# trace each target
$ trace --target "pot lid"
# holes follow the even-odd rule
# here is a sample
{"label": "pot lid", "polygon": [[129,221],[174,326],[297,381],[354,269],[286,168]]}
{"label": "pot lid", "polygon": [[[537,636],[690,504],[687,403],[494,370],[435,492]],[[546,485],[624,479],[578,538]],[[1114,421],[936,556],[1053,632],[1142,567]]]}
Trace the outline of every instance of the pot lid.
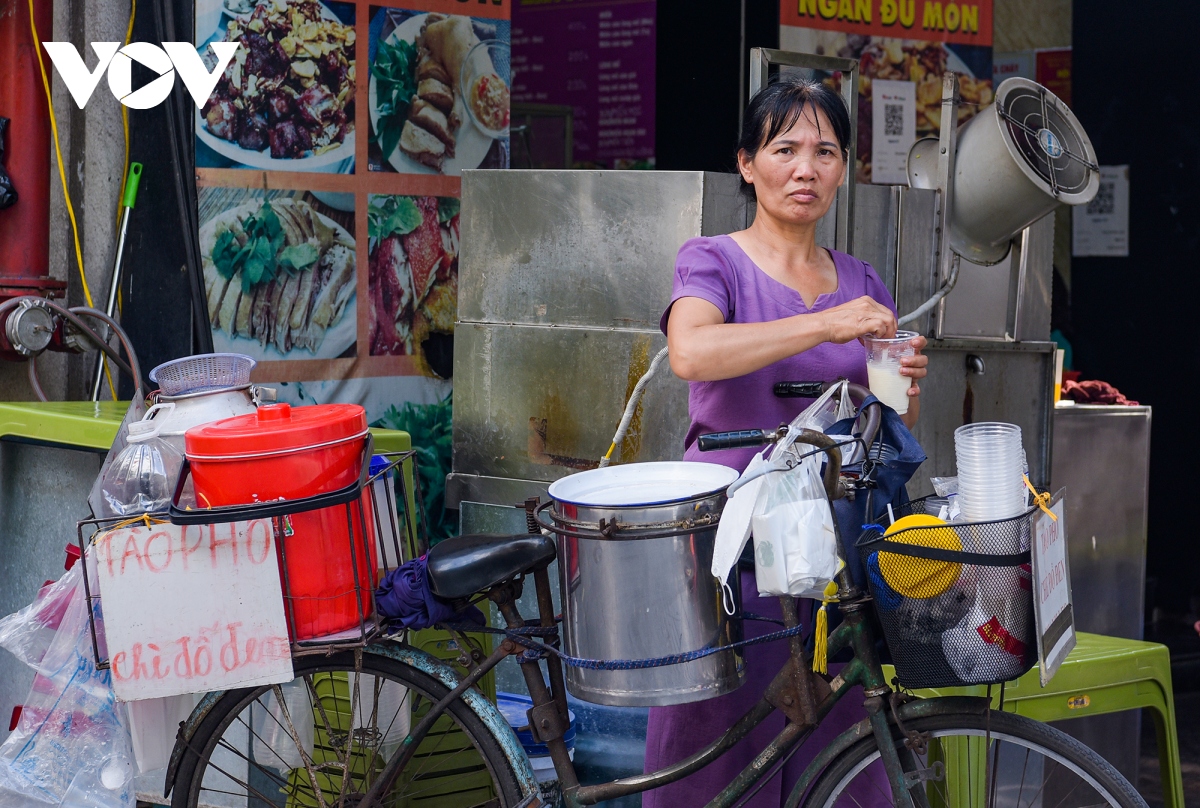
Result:
{"label": "pot lid", "polygon": [[241,456],[261,452],[312,447],[362,435],[367,431],[365,408],[355,404],[333,404],[292,407],[287,402],[260,406],[256,412],[237,416],[194,427],[185,433],[186,455],[211,457],[226,455]]}
{"label": "pot lid", "polygon": [[612,466],[580,472],[556,481],[549,486],[548,493],[555,501],[586,507],[640,507],[684,501],[721,492],[737,479],[738,473],[733,469],[713,463],[688,461],[657,461]]}

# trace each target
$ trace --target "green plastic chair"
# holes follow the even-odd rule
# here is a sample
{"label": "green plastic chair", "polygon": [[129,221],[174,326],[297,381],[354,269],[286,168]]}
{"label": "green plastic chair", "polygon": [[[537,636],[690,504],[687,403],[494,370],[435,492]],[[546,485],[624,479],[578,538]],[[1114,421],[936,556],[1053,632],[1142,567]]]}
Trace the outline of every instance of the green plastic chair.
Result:
{"label": "green plastic chair", "polygon": [[[1169,650],[1161,644],[1078,632],[1077,644],[1046,687],[1041,687],[1038,667],[1004,686],[1004,710],[1044,722],[1049,722],[1142,708],[1151,709],[1155,723],[1160,771],[1165,808],[1184,808],[1184,793],[1172,690]],[[917,696],[986,695],[985,685],[915,691]],[[993,700],[999,704],[999,687],[992,687]],[[885,665],[885,673],[890,681],[894,675],[894,669]]]}

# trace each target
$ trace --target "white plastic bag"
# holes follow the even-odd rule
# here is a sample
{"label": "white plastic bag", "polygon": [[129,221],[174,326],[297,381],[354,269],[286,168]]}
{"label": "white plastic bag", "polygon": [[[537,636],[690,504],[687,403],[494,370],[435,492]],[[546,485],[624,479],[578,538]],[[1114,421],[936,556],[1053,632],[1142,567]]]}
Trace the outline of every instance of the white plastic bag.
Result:
{"label": "white plastic bag", "polygon": [[[856,410],[848,390],[848,382],[844,382],[838,387],[839,397],[836,415],[836,422],[856,416]],[[862,443],[852,442],[841,447],[842,459],[842,465],[846,466],[863,461],[865,455]],[[849,436],[837,436],[839,440],[847,440]]]}
{"label": "white plastic bag", "polygon": [[304,680],[298,679],[280,686],[283,699],[283,710],[273,690],[269,690],[252,707],[251,715],[253,756],[257,762],[281,771],[301,768],[305,765],[290,729],[294,727],[306,754],[311,761],[314,748],[315,726],[314,708],[308,686]]}
{"label": "white plastic bag", "polygon": [[1018,589],[1030,587],[1030,575],[1024,568],[997,567],[980,568],[975,603],[971,611],[955,626],[942,634],[943,652],[950,666],[962,681],[974,683],[1011,679],[1023,672],[1033,638],[1026,635],[1030,621],[1031,597],[1012,596]]}
{"label": "white plastic bag", "polygon": [[740,558],[751,532],[751,522],[760,487],[765,481],[764,477],[758,476],[759,470],[768,464],[762,455],[755,454],[741,477],[751,480],[735,490],[726,503],[721,515],[715,541],[710,573],[722,583],[724,609],[732,616],[736,611],[732,591],[728,583],[729,574]]}
{"label": "white plastic bag", "polygon": [[[409,734],[411,699],[407,699],[408,689],[393,680],[378,678],[370,674],[361,674],[358,678],[358,706],[352,723],[355,730],[374,728],[381,734],[380,743],[384,759],[390,759],[391,755]],[[352,673],[349,678],[352,684],[354,677]]]}
{"label": "white plastic bag", "polygon": [[134,759],[139,773],[143,774],[165,768],[175,744],[180,723],[187,720],[204,694],[189,694],[185,695],[132,701],[125,704],[130,729]]}
{"label": "white plastic bag", "polygon": [[30,605],[0,620],[0,645],[30,667],[37,670],[55,637],[76,590],[81,589],[83,565],[77,563],[57,581],[43,587]]}
{"label": "white plastic bag", "polygon": [[109,671],[96,670],[88,618],[89,605],[82,586],[76,586],[57,632],[37,667],[38,672],[16,728],[0,746],[0,808],[23,808],[42,805],[99,808],[135,808],[133,783],[134,767],[130,736],[124,707],[115,700]]}
{"label": "white plastic bag", "polygon": [[826,586],[836,575],[838,564],[837,548],[832,515],[819,473],[820,455],[814,454],[806,458],[790,471],[774,472],[766,476],[758,496],[751,526],[755,544],[756,580],[760,596],[796,596],[820,599]]}

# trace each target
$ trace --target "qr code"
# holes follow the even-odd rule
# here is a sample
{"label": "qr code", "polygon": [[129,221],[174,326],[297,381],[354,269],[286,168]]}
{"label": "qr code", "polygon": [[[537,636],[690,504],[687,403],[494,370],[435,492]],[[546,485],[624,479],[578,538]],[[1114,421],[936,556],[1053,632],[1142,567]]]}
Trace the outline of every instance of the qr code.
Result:
{"label": "qr code", "polygon": [[1108,215],[1114,213],[1114,189],[1115,183],[1111,181],[1106,182],[1100,181],[1097,194],[1087,206],[1086,211],[1087,215]]}
{"label": "qr code", "polygon": [[885,136],[902,136],[904,133],[904,110],[902,104],[884,104],[885,119],[884,124],[884,132]]}

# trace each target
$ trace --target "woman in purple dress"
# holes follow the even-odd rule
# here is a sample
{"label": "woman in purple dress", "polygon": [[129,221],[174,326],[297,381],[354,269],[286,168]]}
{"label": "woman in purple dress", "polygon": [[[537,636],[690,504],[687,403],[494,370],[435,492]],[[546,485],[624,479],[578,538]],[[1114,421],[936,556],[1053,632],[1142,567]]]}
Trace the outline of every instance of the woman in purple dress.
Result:
{"label": "woman in purple dress", "polygon": [[[774,397],[773,383],[788,380],[832,380],[840,377],[867,386],[865,349],[859,340],[866,335],[893,337],[897,328],[894,302],[873,268],[854,257],[816,245],[816,223],[828,211],[848,174],[849,117],[839,96],[819,83],[787,76],[758,92],[747,108],[737,156],[744,192],[756,201],[756,216],[750,228],[729,235],[688,240],[678,254],[671,302],[661,320],[674,373],[689,382],[689,424],[684,459],[721,463],[741,472],[757,450],[750,448],[699,454],[695,438],[706,432],[773,427],[792,420],[809,402]],[[711,700],[650,710],[645,768],[647,772],[678,762],[712,742],[755,703],[788,657],[786,642],[748,647],[746,655],[747,682],[737,691]],[[745,768],[782,728],[785,719],[777,712],[722,758],[681,781],[645,794],[643,808],[674,808],[704,805]],[[779,808],[810,759],[839,732],[865,717],[861,694],[848,693],[798,752],[747,805],[757,808]],[[919,380],[926,375],[925,338],[914,338],[915,355],[902,361],[902,373],[912,378],[906,425],[914,425],[919,413]],[[744,561],[740,572],[744,611],[779,617],[778,600],[757,597],[752,565]],[[877,794],[862,794],[861,804],[891,802],[885,778]],[[746,636],[764,633],[777,627],[747,622]],[[803,601],[801,614],[811,610],[811,601]]]}

